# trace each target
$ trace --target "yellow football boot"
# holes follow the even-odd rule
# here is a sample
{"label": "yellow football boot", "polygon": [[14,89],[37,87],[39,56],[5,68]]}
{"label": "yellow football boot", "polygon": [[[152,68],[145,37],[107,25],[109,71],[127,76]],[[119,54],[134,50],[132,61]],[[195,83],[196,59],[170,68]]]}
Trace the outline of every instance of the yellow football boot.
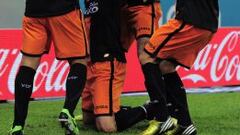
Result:
{"label": "yellow football boot", "polygon": [[151,120],[149,123],[149,125],[147,129],[140,134],[141,135],[154,135],[158,134],[159,130],[160,132],[161,122],[155,120]]}

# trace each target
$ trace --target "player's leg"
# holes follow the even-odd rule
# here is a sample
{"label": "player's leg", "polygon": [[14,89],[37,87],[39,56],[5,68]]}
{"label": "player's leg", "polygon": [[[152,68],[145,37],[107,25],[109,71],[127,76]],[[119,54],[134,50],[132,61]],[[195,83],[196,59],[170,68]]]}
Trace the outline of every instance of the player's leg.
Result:
{"label": "player's leg", "polygon": [[[196,128],[192,125],[192,121],[190,115],[188,107],[188,104],[185,90],[182,82],[181,79],[175,69],[175,64],[171,62],[164,60],[160,63],[160,65],[161,69],[164,74],[164,78],[168,92],[169,93],[168,96],[171,96],[174,100],[172,103],[177,109],[178,110],[176,115],[175,116],[178,120],[178,128],[180,128],[183,130],[187,129],[189,132],[196,132]],[[187,128],[189,127],[192,127],[188,129]]]}
{"label": "player's leg", "polygon": [[[153,78],[156,78],[163,77],[162,72],[159,67],[159,63],[144,52],[144,46],[149,42],[149,38],[147,37],[142,37],[137,40],[138,52],[138,54],[139,60],[142,66],[142,70],[145,78],[145,85],[148,91],[149,96],[152,102],[153,101],[158,99],[158,94],[162,94],[156,91],[158,90],[156,89],[157,85],[158,85],[159,89],[166,89],[165,94],[168,98],[166,98],[167,105],[168,109],[168,111],[172,117],[176,118],[177,109],[175,105],[173,104],[174,100],[171,96],[169,96],[168,87],[166,87],[165,80],[162,80],[158,82],[156,82],[156,84],[151,80],[157,80]],[[150,73],[151,72],[155,72],[154,73]],[[149,74],[150,74],[152,75],[150,76]],[[159,109],[161,109],[160,107]]]}
{"label": "player's leg", "polygon": [[167,92],[165,87],[165,83],[163,79],[162,74],[157,64],[149,63],[148,63],[144,65],[143,64],[142,69],[144,74],[146,87],[148,91],[150,97],[152,101],[156,101],[159,102],[158,106],[156,107],[157,111],[157,112],[155,115],[155,119],[150,121],[149,126],[146,130],[141,133],[143,135],[154,135],[159,133],[160,134],[170,129],[174,128],[174,122],[172,119],[168,110],[167,103]]}
{"label": "player's leg", "polygon": [[[125,42],[127,41],[131,41],[131,38],[127,37],[124,36],[129,35],[134,35],[136,39],[137,37],[138,54],[139,60],[142,66],[142,68],[144,75],[146,81],[145,82],[149,94],[152,101],[157,100],[161,100],[159,110],[161,106],[165,106],[164,100],[165,100],[162,94],[164,94],[164,84],[161,82],[164,82],[160,79],[162,78],[160,70],[158,66],[155,62],[155,59],[152,58],[148,55],[142,55],[143,52],[144,54],[144,46],[148,41],[153,32],[158,26],[158,21],[161,16],[160,2],[155,2],[147,5],[145,5],[134,3],[134,5],[130,5],[127,9],[125,7],[125,18],[121,20],[123,20],[131,27],[130,29],[122,28],[124,33],[122,34],[124,38],[123,37],[124,44],[128,43],[128,45],[122,45],[124,46],[128,46],[124,48],[129,48],[129,43],[132,43],[130,42]],[[158,119],[165,119],[165,113],[163,113],[161,118],[160,117],[160,115],[156,117],[158,117]],[[162,112],[167,112],[166,111],[166,110],[162,110]],[[129,31],[133,29],[135,31]],[[131,4],[133,4],[132,1]],[[127,34],[125,33],[128,32]]]}
{"label": "player's leg", "polygon": [[[47,34],[44,25],[43,27],[44,21],[44,19],[40,19],[36,22],[36,19],[25,17],[24,16],[23,23],[23,45],[21,50],[23,54],[22,61],[18,72],[16,76],[15,83],[15,97],[14,116],[14,120],[12,130],[10,131],[10,135],[21,135],[23,134],[23,130],[25,123],[26,117],[27,119],[29,101],[33,90],[34,77],[41,58],[41,55],[45,53],[48,49],[50,38],[48,38],[48,32]],[[37,22],[42,22],[40,23],[42,24],[38,23]]]}
{"label": "player's leg", "polygon": [[116,132],[117,130],[114,113],[118,112],[120,109],[120,97],[125,77],[126,69],[126,64],[115,60],[114,61],[98,62],[92,65],[92,69],[94,69],[95,77],[97,77],[93,80],[94,82],[92,83],[93,89],[92,88],[93,97],[94,109],[94,113],[96,117],[96,126],[99,131],[108,132]]}
{"label": "player's leg", "polygon": [[82,59],[75,59],[77,60],[73,60],[69,61],[70,69],[70,70],[67,77],[66,86],[66,95],[65,99],[64,106],[63,108],[68,110],[71,115],[74,116],[73,114],[77,104],[80,98],[82,92],[85,85],[86,79],[86,60]]}
{"label": "player's leg", "polygon": [[60,16],[48,18],[48,23],[51,30],[52,35],[54,44],[55,52],[57,59],[62,60],[68,60],[70,67],[66,82],[66,95],[64,105],[62,110],[59,116],[59,120],[62,125],[66,130],[66,134],[80,134],[74,118],[74,111],[82,93],[83,89],[85,85],[87,73],[86,62],[85,58],[87,57],[87,45],[84,24],[82,14],[79,10],[75,10]]}
{"label": "player's leg", "polygon": [[108,133],[120,131],[122,131],[145,119],[146,119],[146,115],[145,110],[141,107],[135,107],[125,110],[120,110],[112,115],[113,116],[100,116],[96,117],[96,125],[99,131],[105,132]]}
{"label": "player's leg", "polygon": [[[175,59],[163,60],[160,64],[161,71],[164,73],[164,78],[168,92],[168,98],[170,97],[174,100],[172,103],[174,107],[178,109],[175,116],[178,120],[178,124],[177,128],[172,131],[169,131],[169,134],[180,134],[193,135],[197,134],[197,130],[192,121],[190,115],[189,111],[187,98],[185,89],[182,81],[175,69],[176,65],[180,64],[186,67],[191,67],[191,66],[196,58],[199,51],[208,43],[212,36],[213,35],[209,32],[196,29],[197,33],[192,33],[191,29],[188,34],[190,34],[189,37],[191,37],[191,35],[198,35],[198,39],[192,38],[186,39],[192,46],[187,49],[180,51],[181,52],[186,55],[176,56],[172,57],[177,59]],[[180,50],[181,48],[181,47],[177,49],[175,50]],[[190,61],[188,60],[192,61],[190,63],[185,61]],[[194,44],[195,40],[197,42],[199,42]],[[169,52],[169,54],[173,53],[174,52]]]}
{"label": "player's leg", "polygon": [[[22,63],[16,76],[15,83],[15,98],[14,115],[14,119],[12,133],[10,134],[15,135],[21,135],[21,133],[24,127],[26,118],[27,118],[29,101],[32,94],[33,88],[34,77],[36,72],[36,70],[40,61],[40,57],[30,57],[23,55],[22,62]],[[18,131],[19,129],[19,133]]]}
{"label": "player's leg", "polygon": [[122,108],[116,113],[115,114],[115,119],[118,131],[122,131],[131,127],[137,123],[143,120],[152,120],[155,116],[157,112],[158,102],[148,102],[141,106],[139,106],[128,108]]}
{"label": "player's leg", "polygon": [[152,58],[144,52],[144,45],[149,42],[149,38],[145,37],[144,38],[140,38],[137,40],[138,46],[138,52],[139,60],[142,66],[142,70],[144,75],[145,81],[145,85],[147,89],[151,101],[156,101],[160,102],[158,109],[159,109],[159,114],[157,114],[156,119],[160,121],[166,121],[169,116],[168,115],[168,111],[166,107],[165,107],[167,103],[165,98],[166,96],[165,83],[163,79],[162,74],[157,63],[156,63],[154,58]]}
{"label": "player's leg", "polygon": [[66,86],[66,93],[64,105],[62,110],[59,116],[59,120],[61,123],[63,128],[64,127],[69,131],[65,131],[70,133],[67,134],[78,134],[79,130],[78,132],[77,124],[74,118],[74,111],[80,99],[83,89],[85,85],[86,79],[86,67],[85,60],[83,60],[77,59],[79,60],[75,60],[69,61],[70,66],[70,70],[67,77]]}
{"label": "player's leg", "polygon": [[[136,123],[137,123],[143,119],[147,116],[147,119],[153,119],[155,113],[154,111],[153,105],[145,104],[147,105],[136,107],[124,106],[120,106],[120,111],[114,114],[117,127],[117,130],[120,131],[124,130],[130,127]],[[95,120],[96,118],[93,112],[93,109],[90,105],[89,107],[91,101],[83,97],[86,95],[84,91],[82,95],[83,96],[82,103],[82,115],[79,115],[79,118],[74,117],[76,119],[83,122],[85,125],[93,125],[95,124]],[[149,113],[145,114],[147,109]],[[149,107],[147,106],[153,106],[153,107]],[[111,118],[114,119],[114,117]],[[105,123],[104,121],[103,124]],[[87,108],[89,109],[86,109]]]}
{"label": "player's leg", "polygon": [[109,133],[118,131],[122,131],[129,128],[139,122],[145,119],[151,119],[154,117],[155,113],[155,111],[154,111],[156,106],[154,103],[149,104],[151,103],[141,106],[133,107],[121,107],[121,109],[117,112],[115,113],[111,116],[101,116],[95,117],[94,113],[90,111],[88,111],[84,109],[83,112],[83,120],[84,124],[89,125],[97,124],[96,125],[97,129],[100,131]]}
{"label": "player's leg", "polygon": [[[99,131],[110,132],[115,132],[116,130],[115,122],[113,118],[112,119],[113,113],[113,94],[112,96],[113,90],[113,84],[114,74],[115,70],[114,61],[108,61],[104,62],[97,62],[88,66],[93,75],[92,79],[91,80],[91,89],[87,89],[92,92],[92,99],[94,107],[93,106],[93,111],[96,118],[95,121],[96,126]],[[84,110],[90,107],[86,107],[87,105],[85,101],[83,108]],[[85,100],[86,102],[86,97]]]}
{"label": "player's leg", "polygon": [[164,78],[168,92],[168,98],[170,95],[173,100],[174,98],[174,101],[172,103],[177,109],[175,116],[178,120],[178,124],[177,128],[172,131],[170,131],[167,133],[171,135],[174,134],[186,132],[190,135],[192,135],[196,134],[196,128],[193,124],[191,119],[188,107],[187,97],[186,96],[186,92],[183,84],[180,77],[179,76],[175,69],[176,65],[176,64],[169,61],[164,60],[160,63],[160,67],[161,69],[164,74]]}
{"label": "player's leg", "polygon": [[124,82],[126,66],[125,63],[122,63],[115,60],[116,61],[106,62],[96,63],[94,66],[96,69],[95,73],[96,77],[95,82],[91,85],[94,86],[93,93],[94,109],[94,113],[96,117],[96,126],[99,131],[110,133],[112,132],[121,131],[130,127],[140,121],[146,119],[146,111],[149,112],[147,116],[151,117],[155,106],[152,105],[152,107],[148,107],[151,105],[140,106],[136,107],[124,107],[120,108],[120,97]]}
{"label": "player's leg", "polygon": [[156,109],[154,108],[158,107],[158,103],[151,102],[147,104],[142,105],[144,106],[139,106],[128,108],[122,108],[111,116],[100,116],[96,117],[96,125],[99,131],[101,131],[109,133],[118,131],[122,131],[127,129],[131,127],[137,123],[143,120],[148,119],[153,119],[154,115],[155,117]]}
{"label": "player's leg", "polygon": [[[147,6],[136,6],[132,8],[129,9],[129,12],[135,12],[136,15],[131,19],[133,23],[137,40],[138,53],[138,57],[141,64],[145,80],[145,85],[147,89],[151,101],[155,101],[159,102],[157,109],[158,109],[158,112],[156,116],[156,120],[159,121],[163,122],[168,120],[169,116],[168,111],[166,107],[166,94],[164,81],[163,81],[161,72],[157,63],[156,63],[154,58],[152,58],[144,52],[144,48],[145,44],[147,44],[149,40],[149,38],[153,33],[153,32],[158,26],[158,21],[161,15],[160,2],[155,2],[157,3],[150,4]],[[155,123],[160,124],[155,121],[154,121],[150,123],[152,123],[153,127]],[[153,128],[157,130],[153,131],[149,132],[158,132],[158,128]],[[142,134],[148,134],[149,130],[147,130],[147,131]],[[170,123],[168,128],[172,126]],[[153,129],[151,125],[149,129]]]}
{"label": "player's leg", "polygon": [[[84,124],[94,124],[96,119],[96,126],[100,131],[107,132],[112,132],[121,131],[125,129],[146,118],[146,110],[148,111],[147,116],[149,117],[153,117],[154,110],[153,107],[154,104],[147,104],[142,107],[134,107],[134,108],[127,106],[122,106],[119,111],[121,90],[122,90],[125,73],[125,64],[118,62],[114,62],[112,67],[119,72],[115,72],[113,81],[109,81],[110,73],[110,62],[104,64],[100,63],[94,64],[88,64],[88,77],[86,85],[84,90],[82,94],[82,104],[83,120]],[[112,82],[112,103],[110,108],[105,104],[109,104],[109,99],[107,99],[110,95],[109,96],[110,86],[111,82]],[[112,107],[112,115],[109,113]],[[95,109],[93,103],[92,101],[95,101]],[[93,110],[95,110],[95,114],[94,115]],[[93,94],[96,97],[92,97]]]}
{"label": "player's leg", "polygon": [[[162,98],[158,96],[160,95],[158,88],[160,89],[164,89],[164,85],[160,79],[157,80],[156,78],[161,78],[161,73],[159,69],[158,70],[158,65],[159,64],[155,63],[155,59],[152,58],[148,55],[143,55],[144,51],[144,47],[146,43],[148,43],[149,39],[153,33],[158,27],[158,22],[160,18],[162,15],[161,7],[159,2],[156,2],[150,3],[146,5],[140,3],[133,3],[131,2],[126,14],[128,15],[128,19],[125,19],[128,24],[134,31],[129,31],[128,35],[134,35],[137,40],[137,51],[139,60],[142,66],[142,70],[145,78],[145,85],[147,88],[150,98],[153,101],[158,99],[156,98]],[[126,41],[129,38],[125,38]],[[155,73],[150,73],[150,72],[154,72]],[[160,81],[160,83],[157,82]]]}
{"label": "player's leg", "polygon": [[[162,47],[161,43],[166,43],[167,41],[167,40],[171,39],[172,34],[170,33],[175,32],[177,32],[178,28],[179,27],[172,27],[168,24],[165,24],[155,31],[154,33],[147,44],[146,45],[144,49],[144,52],[140,54],[144,56],[142,57],[151,57],[155,58],[155,52],[158,51],[159,48]],[[153,126],[150,125],[148,129],[143,132],[143,134],[155,134],[160,131],[161,132],[165,132],[166,130],[164,131],[163,130],[167,128],[165,126],[164,128],[165,123],[171,122],[167,125],[173,125],[173,121],[170,121],[170,115],[169,111],[167,107],[167,90],[165,86],[162,91],[160,93],[164,98],[165,102],[164,105],[162,105],[159,111],[160,113],[162,108],[163,109],[167,111],[163,111],[165,114],[165,121],[161,119],[154,123]],[[159,68],[159,67],[157,64],[158,68],[154,67],[157,72],[157,69],[161,71],[158,71],[160,75],[158,78],[161,78],[161,83],[165,85],[165,82],[162,75],[162,71]],[[149,52],[148,46],[149,47],[153,48],[153,51]],[[151,127],[157,127],[155,128],[156,129],[151,131],[153,132],[147,132],[154,128]],[[167,129],[167,130],[173,128],[175,126],[172,126]],[[153,71],[149,76],[155,73]],[[154,43],[155,47],[151,44]],[[163,116],[164,116],[164,115],[160,115],[160,117]],[[147,72],[149,70],[146,70],[146,74]]]}
{"label": "player's leg", "polygon": [[[164,73],[164,78],[168,92],[168,96],[167,97],[171,96],[175,100],[173,103],[177,107],[178,111],[178,115],[176,115],[179,121],[180,127],[185,127],[186,132],[191,135],[196,134],[196,128],[192,124],[189,113],[188,109],[185,89],[183,88],[183,84],[180,78],[175,70],[175,65],[181,65],[189,68],[193,64],[196,57],[198,53],[207,43],[211,37],[211,32],[205,30],[201,30],[177,20],[170,20],[167,24],[163,25],[153,36],[150,41],[145,47],[145,51],[153,57],[157,57],[161,59],[160,66],[162,73]],[[181,134],[185,131],[181,131],[180,134]],[[175,132],[171,134],[176,134]]]}

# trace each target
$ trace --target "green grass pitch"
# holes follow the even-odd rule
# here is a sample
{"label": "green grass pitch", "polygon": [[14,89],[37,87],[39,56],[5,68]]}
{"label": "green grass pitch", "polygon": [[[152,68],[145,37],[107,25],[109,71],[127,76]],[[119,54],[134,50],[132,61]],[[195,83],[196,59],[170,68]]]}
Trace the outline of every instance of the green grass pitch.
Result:
{"label": "green grass pitch", "polygon": [[[188,97],[189,104],[192,117],[198,129],[199,135],[240,135],[240,93],[215,93],[213,94],[189,94]],[[60,127],[58,123],[57,118],[63,104],[63,100],[59,100],[55,101],[34,101],[30,103],[29,114],[26,124],[25,131],[25,135],[63,135],[64,131]],[[6,103],[4,104],[0,104],[0,135],[6,135],[8,130],[10,129],[13,118],[13,103]],[[148,99],[147,96],[132,96],[130,97],[122,97],[122,104],[135,106],[144,103]],[[119,133],[114,133],[117,135],[136,135],[138,134],[147,127],[147,121],[144,121],[126,131]],[[79,125],[81,135],[102,135],[105,133],[100,133],[96,131],[93,127],[84,127],[80,122]],[[76,113],[80,114],[80,104],[77,109]]]}

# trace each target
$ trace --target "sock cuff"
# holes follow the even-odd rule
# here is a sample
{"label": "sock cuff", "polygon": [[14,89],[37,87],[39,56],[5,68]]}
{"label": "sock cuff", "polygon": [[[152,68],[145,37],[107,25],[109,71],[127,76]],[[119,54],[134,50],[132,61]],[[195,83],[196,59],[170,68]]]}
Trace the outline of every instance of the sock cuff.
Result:
{"label": "sock cuff", "polygon": [[162,75],[165,77],[173,77],[177,75],[178,75],[177,71],[169,73]]}
{"label": "sock cuff", "polygon": [[148,70],[152,68],[153,66],[154,68],[157,67],[158,69],[158,64],[152,63],[147,63],[143,65],[141,65],[141,66],[143,70]]}
{"label": "sock cuff", "polygon": [[150,76],[161,77],[159,76],[163,77],[162,74],[161,70],[159,68],[158,64],[152,63],[147,63],[141,66],[143,73],[145,77],[145,81],[150,81],[148,79]]}
{"label": "sock cuff", "polygon": [[86,65],[80,63],[77,63],[70,65],[70,70],[75,70],[86,69],[87,68]]}
{"label": "sock cuff", "polygon": [[82,76],[86,76],[87,72],[87,67],[85,65],[78,63],[71,65],[70,68],[69,75],[75,75]]}
{"label": "sock cuff", "polygon": [[36,72],[36,70],[30,67],[26,66],[20,66],[19,69],[19,73],[21,73],[27,75],[34,76]]}
{"label": "sock cuff", "polygon": [[179,85],[183,86],[183,84],[181,79],[177,72],[177,71],[174,72],[165,74],[164,76],[163,74],[164,79],[166,84],[170,83],[172,83],[170,84],[175,83]]}

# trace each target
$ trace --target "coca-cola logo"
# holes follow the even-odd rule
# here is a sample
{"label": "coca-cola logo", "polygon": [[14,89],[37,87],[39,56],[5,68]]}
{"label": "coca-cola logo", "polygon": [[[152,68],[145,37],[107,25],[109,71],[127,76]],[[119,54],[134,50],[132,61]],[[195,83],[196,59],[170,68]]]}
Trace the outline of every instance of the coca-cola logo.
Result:
{"label": "coca-cola logo", "polygon": [[[69,67],[67,62],[61,61],[54,59],[52,63],[49,62],[51,61],[45,61],[40,64],[37,70],[35,77],[34,87],[33,90],[34,92],[38,90],[42,87],[44,86],[44,90],[47,92],[54,91],[59,92],[57,91],[65,90],[65,83],[68,70]],[[14,81],[21,61],[22,55],[19,51],[18,49],[0,49],[0,75],[1,79],[4,75],[8,74],[7,77],[7,85],[9,92],[14,93]],[[13,62],[9,62],[7,58],[12,56],[16,57],[15,58]]]}
{"label": "coca-cola logo", "polygon": [[[192,69],[191,73],[186,75],[181,78],[184,80],[190,80],[195,83],[202,82],[212,81],[213,82],[218,82],[222,80],[228,82],[234,79],[239,81],[240,79],[240,56],[238,52],[240,51],[240,31],[232,31],[225,36],[219,44],[217,43],[211,43],[206,46],[199,54],[192,68]],[[207,71],[210,73],[208,74],[199,74],[199,71]],[[206,78],[209,77],[211,78]]]}
{"label": "coca-cola logo", "polygon": [[[239,85],[240,77],[240,28],[221,28],[217,33],[213,38],[213,39],[199,54],[191,70],[189,70],[182,68],[178,68],[178,72],[179,72],[184,82],[185,86],[189,88],[198,87],[207,87],[229,85]],[[59,61],[55,59],[53,53],[42,58],[43,60],[40,65],[35,76],[34,89],[33,96],[38,97],[63,96],[65,91],[65,84],[69,68],[68,62],[63,61]],[[17,40],[13,40],[12,38],[7,39],[0,36],[0,41],[1,45],[0,52],[0,98],[8,98],[12,99],[14,91],[14,82],[21,60],[22,55],[18,49],[17,49],[15,44],[19,44],[21,41],[21,30],[17,31],[9,32],[9,37],[18,33],[20,38]],[[128,85],[134,84],[133,85],[128,87],[134,89],[138,84],[128,83],[134,80],[129,80],[126,77],[126,81]],[[127,69],[136,71],[136,65],[130,62],[129,63],[128,67],[133,69]],[[132,55],[129,55],[128,59],[132,61],[137,61],[137,58],[133,60]],[[144,82],[144,80],[139,80],[138,83]],[[11,40],[13,44],[9,44]],[[128,53],[136,53],[135,51]],[[131,74],[131,71],[126,73]],[[144,90],[144,84],[143,87],[141,90]],[[17,37],[14,35],[14,39]],[[140,68],[138,72],[141,72]]]}

